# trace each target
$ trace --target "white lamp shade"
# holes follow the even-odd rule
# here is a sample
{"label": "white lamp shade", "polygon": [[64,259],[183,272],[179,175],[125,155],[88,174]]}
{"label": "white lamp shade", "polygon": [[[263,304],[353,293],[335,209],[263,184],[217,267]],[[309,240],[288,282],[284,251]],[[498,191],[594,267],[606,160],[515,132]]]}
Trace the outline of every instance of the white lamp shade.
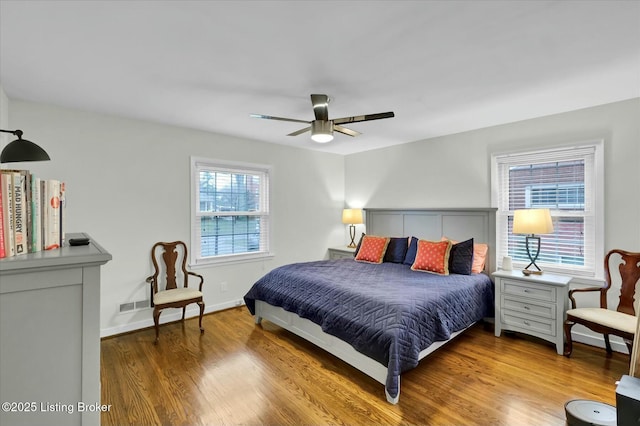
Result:
{"label": "white lamp shade", "polygon": [[363,224],[363,218],[362,209],[344,209],[342,216],[342,222],[345,224]]}
{"label": "white lamp shade", "polygon": [[521,210],[515,210],[513,224],[513,234],[546,234],[553,233],[554,231],[551,215],[549,209],[525,209]]}

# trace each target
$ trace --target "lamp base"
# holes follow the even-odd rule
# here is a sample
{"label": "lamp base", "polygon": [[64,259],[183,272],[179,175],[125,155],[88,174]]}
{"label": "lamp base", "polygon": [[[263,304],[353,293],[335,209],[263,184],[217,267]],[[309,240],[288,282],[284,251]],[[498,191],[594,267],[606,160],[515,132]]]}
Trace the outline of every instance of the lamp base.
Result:
{"label": "lamp base", "polygon": [[[527,254],[531,262],[524,268],[522,272],[525,276],[534,275],[542,275],[542,270],[537,266],[535,262],[540,254],[540,237],[536,237],[536,236],[532,234],[526,236],[525,241],[526,248]],[[533,241],[537,243],[537,248],[534,256],[530,250],[530,241]],[[529,269],[529,267],[533,267],[536,269]]]}
{"label": "lamp base", "polygon": [[350,244],[346,247],[351,248],[356,248],[357,246],[355,242],[355,225],[351,224],[349,227],[350,234],[351,240]]}

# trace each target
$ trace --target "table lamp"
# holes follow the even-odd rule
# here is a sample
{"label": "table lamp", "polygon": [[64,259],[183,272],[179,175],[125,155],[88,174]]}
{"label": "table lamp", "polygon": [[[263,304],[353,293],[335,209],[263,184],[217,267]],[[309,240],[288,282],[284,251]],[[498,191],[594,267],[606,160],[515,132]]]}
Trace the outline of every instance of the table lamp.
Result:
{"label": "table lamp", "polygon": [[[535,274],[537,275],[542,274],[542,270],[535,263],[540,253],[540,237],[535,234],[548,234],[554,232],[553,225],[549,209],[524,209],[520,210],[515,210],[513,222],[513,234],[526,234],[525,243],[527,252],[530,262],[522,273],[526,275]],[[530,246],[532,242],[537,244],[535,255],[532,254]],[[533,266],[536,269],[528,269]]]}
{"label": "table lamp", "polygon": [[342,222],[345,224],[349,224],[349,226],[351,241],[348,247],[351,248],[356,248],[355,237],[355,225],[363,223],[362,209],[344,209],[342,215]]}

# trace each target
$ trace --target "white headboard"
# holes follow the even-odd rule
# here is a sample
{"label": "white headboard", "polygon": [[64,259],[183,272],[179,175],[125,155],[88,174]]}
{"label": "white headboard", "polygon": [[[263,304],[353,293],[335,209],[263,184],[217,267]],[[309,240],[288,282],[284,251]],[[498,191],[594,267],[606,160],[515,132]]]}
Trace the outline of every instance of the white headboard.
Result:
{"label": "white headboard", "polygon": [[496,208],[454,208],[434,209],[430,208],[422,209],[391,209],[371,208],[365,210],[366,234],[394,237],[414,236],[421,239],[439,241],[443,235],[454,240],[462,241],[473,237],[475,243],[488,243],[489,251],[485,267],[485,272],[490,273],[496,269]]}

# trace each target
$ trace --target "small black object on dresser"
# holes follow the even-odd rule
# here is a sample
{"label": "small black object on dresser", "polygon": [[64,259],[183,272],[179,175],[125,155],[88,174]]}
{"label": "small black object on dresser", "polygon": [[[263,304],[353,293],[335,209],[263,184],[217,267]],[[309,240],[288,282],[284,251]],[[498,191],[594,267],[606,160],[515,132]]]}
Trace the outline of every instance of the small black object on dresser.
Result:
{"label": "small black object on dresser", "polygon": [[91,239],[84,237],[80,238],[73,238],[69,239],[69,245],[72,246],[77,246],[88,245]]}

